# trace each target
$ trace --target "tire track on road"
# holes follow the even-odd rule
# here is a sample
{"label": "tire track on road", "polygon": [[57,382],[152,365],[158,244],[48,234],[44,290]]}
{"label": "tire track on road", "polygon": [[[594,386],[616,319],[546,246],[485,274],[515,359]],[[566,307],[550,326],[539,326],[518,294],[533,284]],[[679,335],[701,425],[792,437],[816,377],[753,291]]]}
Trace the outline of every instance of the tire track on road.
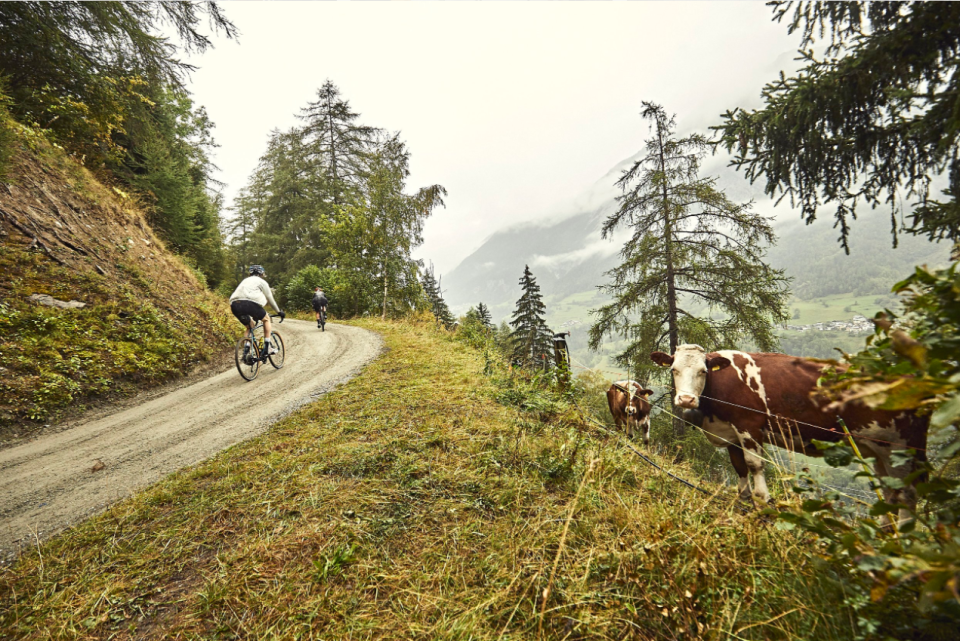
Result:
{"label": "tire track on road", "polygon": [[[379,336],[361,328],[327,323],[325,332],[318,331],[314,323],[290,320],[275,326],[284,338],[287,353],[283,370],[264,364],[254,382],[244,382],[235,368],[131,408],[0,451],[0,564],[15,559],[21,545],[35,545],[37,535],[41,540],[107,508],[111,504],[183,467],[193,465],[228,447],[262,433],[276,421],[353,377],[380,353],[382,342]],[[101,460],[106,467],[96,472],[90,471]]]}

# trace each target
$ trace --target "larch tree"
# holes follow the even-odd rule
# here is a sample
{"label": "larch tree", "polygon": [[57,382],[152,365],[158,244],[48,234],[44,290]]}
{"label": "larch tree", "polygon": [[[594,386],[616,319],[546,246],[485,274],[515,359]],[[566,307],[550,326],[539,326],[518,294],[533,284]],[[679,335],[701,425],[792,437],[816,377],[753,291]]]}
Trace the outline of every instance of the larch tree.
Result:
{"label": "larch tree", "polygon": [[600,288],[612,296],[612,302],[594,311],[596,320],[590,331],[590,347],[598,350],[606,336],[623,335],[629,344],[615,359],[634,374],[650,375],[655,369],[648,356],[653,350],[668,349],[673,354],[680,343],[698,343],[708,348],[735,347],[748,339],[765,351],[777,347],[774,325],[787,321],[788,278],[781,272],[764,263],[766,248],[777,240],[768,219],[751,211],[751,203],[736,204],[717,188],[715,179],[698,177],[699,164],[709,145],[705,136],[695,134],[681,139],[675,135],[675,120],[659,105],[644,101],[642,115],[651,122],[652,137],[646,142],[646,154],[622,174],[616,185],[622,189],[618,210],[607,218],[601,232],[605,239],[623,226],[631,232],[620,253],[623,262],[608,273],[612,281]]}
{"label": "larch tree", "polygon": [[546,324],[544,316],[546,310],[539,286],[527,265],[519,281],[523,293],[517,303],[509,324],[513,329],[510,335],[513,349],[512,360],[527,368],[542,367],[552,356],[552,334]]}

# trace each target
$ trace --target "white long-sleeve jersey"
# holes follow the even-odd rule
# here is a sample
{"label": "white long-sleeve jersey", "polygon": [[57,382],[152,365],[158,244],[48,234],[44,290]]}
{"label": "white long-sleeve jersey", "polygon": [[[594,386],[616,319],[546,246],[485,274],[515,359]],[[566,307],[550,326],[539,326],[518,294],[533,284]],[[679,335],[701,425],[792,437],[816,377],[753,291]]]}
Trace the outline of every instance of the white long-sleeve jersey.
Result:
{"label": "white long-sleeve jersey", "polygon": [[246,278],[241,282],[233,293],[230,298],[230,302],[237,300],[248,300],[265,307],[268,301],[276,311],[281,310],[274,299],[268,283],[263,279],[257,276],[251,276]]}

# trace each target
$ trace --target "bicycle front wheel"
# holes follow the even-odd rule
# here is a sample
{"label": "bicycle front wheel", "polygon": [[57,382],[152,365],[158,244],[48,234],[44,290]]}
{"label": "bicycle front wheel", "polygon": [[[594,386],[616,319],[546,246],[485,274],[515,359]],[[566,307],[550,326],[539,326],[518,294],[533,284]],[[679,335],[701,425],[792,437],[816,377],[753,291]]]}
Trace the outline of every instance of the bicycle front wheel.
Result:
{"label": "bicycle front wheel", "polygon": [[271,341],[274,345],[276,349],[276,353],[268,355],[268,357],[272,365],[277,369],[282,368],[284,364],[285,354],[284,344],[281,336],[274,330],[271,334]]}
{"label": "bicycle front wheel", "polygon": [[238,371],[243,378],[248,381],[254,380],[257,376],[259,371],[260,363],[259,351],[256,342],[245,337],[241,337],[236,344],[235,356],[235,360]]}

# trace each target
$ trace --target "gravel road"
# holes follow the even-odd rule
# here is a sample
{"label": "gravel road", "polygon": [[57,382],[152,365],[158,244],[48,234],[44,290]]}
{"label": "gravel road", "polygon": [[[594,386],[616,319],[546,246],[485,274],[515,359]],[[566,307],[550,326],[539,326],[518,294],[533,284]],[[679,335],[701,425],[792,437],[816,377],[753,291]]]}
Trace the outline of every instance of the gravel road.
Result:
{"label": "gravel road", "polygon": [[276,326],[286,344],[286,361],[282,370],[264,364],[256,381],[244,382],[235,368],[139,405],[0,451],[0,564],[14,559],[21,545],[30,545],[100,511],[115,502],[181,468],[199,462],[232,445],[264,432],[273,422],[351,378],[380,353],[382,343],[377,334],[355,327],[327,323],[326,332],[320,332],[314,323],[290,320]]}

